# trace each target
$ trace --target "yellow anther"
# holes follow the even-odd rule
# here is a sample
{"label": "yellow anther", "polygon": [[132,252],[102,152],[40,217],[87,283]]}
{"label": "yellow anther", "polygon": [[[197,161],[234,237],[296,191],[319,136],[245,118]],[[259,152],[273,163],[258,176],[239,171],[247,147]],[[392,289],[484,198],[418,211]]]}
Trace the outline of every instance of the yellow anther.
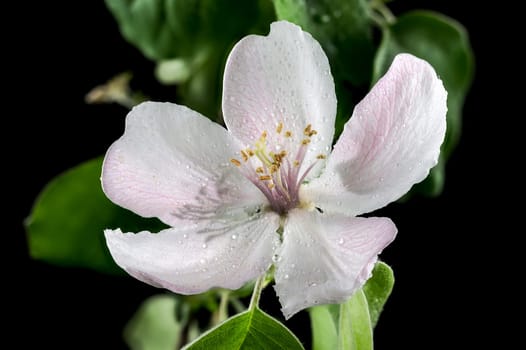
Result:
{"label": "yellow anther", "polygon": [[264,171],[263,167],[257,167],[255,171],[260,174],[264,173]]}
{"label": "yellow anther", "polygon": [[312,137],[312,136],[317,134],[317,131],[313,129],[311,124],[308,124],[306,128],[304,130],[304,135],[309,136],[307,137]]}
{"label": "yellow anther", "polygon": [[281,122],[279,122],[278,127],[277,125],[276,131],[278,134],[281,133],[281,132],[283,128],[283,123]]}
{"label": "yellow anther", "polygon": [[242,150],[240,152],[244,161],[247,162],[248,160],[248,156],[246,152]]}
{"label": "yellow anther", "polygon": [[276,173],[278,171],[279,167],[278,165],[274,164],[272,164],[269,168],[269,172],[272,174]]}
{"label": "yellow anther", "polygon": [[259,179],[262,181],[267,181],[272,179],[270,175],[261,175],[260,177],[259,175]]}
{"label": "yellow anther", "polygon": [[241,167],[241,163],[236,159],[231,159],[230,162],[239,167],[240,165]]}
{"label": "yellow anther", "polygon": [[269,189],[273,189],[275,187],[274,183],[268,183],[267,185]]}
{"label": "yellow anther", "polygon": [[324,154],[320,154],[315,158],[320,159],[326,159],[326,156]]}
{"label": "yellow anther", "polygon": [[261,135],[261,139],[264,139],[262,140],[266,139],[267,135],[267,131],[263,131]]}
{"label": "yellow anther", "polygon": [[286,130],[284,136],[288,138],[292,137],[292,132],[287,130],[287,132]]}
{"label": "yellow anther", "polygon": [[296,167],[298,167],[300,163],[299,160],[294,160],[293,165]]}
{"label": "yellow anther", "polygon": [[254,151],[249,148],[249,149],[246,150],[246,152],[250,158],[251,157],[254,156],[255,152],[254,154]]}
{"label": "yellow anther", "polygon": [[274,158],[275,163],[280,164],[282,160],[282,158],[281,154],[272,154],[273,160]]}
{"label": "yellow anther", "polygon": [[283,150],[278,154],[283,158],[287,156],[287,152],[286,150]]}
{"label": "yellow anther", "polygon": [[312,141],[309,139],[303,139],[301,143],[303,144],[301,145],[306,145],[310,143]]}

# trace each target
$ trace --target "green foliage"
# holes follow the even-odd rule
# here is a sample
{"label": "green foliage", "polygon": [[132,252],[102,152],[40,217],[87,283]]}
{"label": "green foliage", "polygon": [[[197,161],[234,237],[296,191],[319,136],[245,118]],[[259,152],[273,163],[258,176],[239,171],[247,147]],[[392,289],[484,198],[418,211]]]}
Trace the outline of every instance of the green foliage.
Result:
{"label": "green foliage", "polygon": [[348,301],[340,305],[339,331],[338,344],[338,349],[343,350],[373,350],[373,344],[372,329],[367,300],[363,291],[364,290],[358,290]]}
{"label": "green foliage", "polygon": [[220,325],[204,334],[199,338],[184,348],[186,350],[208,350],[212,349],[223,350],[257,349],[266,350],[264,349],[272,350],[281,349],[286,350],[303,349],[303,347],[297,338],[282,324],[272,317],[255,307],[228,319]]}
{"label": "green foliage", "polygon": [[375,326],[394,285],[394,276],[390,267],[382,262],[377,262],[373,271],[372,277],[367,281],[362,290],[356,292],[350,300],[340,305],[323,305],[310,308],[309,313],[311,322],[313,350],[354,349],[352,350],[372,349],[372,330]]}
{"label": "green foliage", "polygon": [[[152,60],[157,61],[179,57],[191,57],[204,46],[214,46],[223,42],[235,40],[242,35],[252,25],[252,20],[257,14],[257,2],[251,1],[201,0],[106,0],[106,5],[116,19],[122,34],[128,41],[139,49],[147,57]],[[224,20],[230,16],[236,20]]]}
{"label": "green foliage", "polygon": [[312,350],[332,350],[337,349],[338,343],[338,331],[337,326],[339,312],[338,305],[328,304],[330,305],[322,305],[309,308],[309,314],[311,322],[312,336]]}
{"label": "green foliage", "polygon": [[380,261],[375,264],[372,277],[367,281],[363,288],[364,293],[368,303],[369,313],[371,320],[372,327],[375,327],[385,304],[391,293],[395,282],[393,271],[388,265]]}
{"label": "green foliage", "polygon": [[426,60],[434,67],[443,82],[448,94],[447,132],[445,141],[443,145],[439,165],[432,170],[429,177],[422,183],[415,187],[415,191],[429,195],[437,195],[441,193],[444,181],[445,162],[460,139],[462,108],[464,99],[472,80],[474,61],[467,33],[459,23],[447,17],[436,13],[425,11],[415,11],[400,16],[394,24],[385,28],[382,41],[375,57],[373,81],[378,80],[387,70],[396,54],[403,52],[407,52]]}
{"label": "green foliage", "polygon": [[171,350],[179,348],[181,338],[181,334],[188,320],[188,308],[184,309],[186,311],[178,315],[175,309],[180,309],[181,300],[174,295],[158,295],[151,297],[144,302],[126,326],[124,333],[125,340],[131,350]]}
{"label": "green foliage", "polygon": [[121,227],[125,231],[131,231],[135,232],[146,229],[157,231],[165,226],[156,219],[145,219],[115,205],[108,200],[102,191],[100,181],[102,158],[98,158],[82,164],[58,176],[47,185],[37,199],[30,215],[26,220],[27,237],[29,245],[30,254],[33,258],[57,265],[90,268],[104,272],[116,273],[121,271],[113,261],[106,247],[103,229]]}

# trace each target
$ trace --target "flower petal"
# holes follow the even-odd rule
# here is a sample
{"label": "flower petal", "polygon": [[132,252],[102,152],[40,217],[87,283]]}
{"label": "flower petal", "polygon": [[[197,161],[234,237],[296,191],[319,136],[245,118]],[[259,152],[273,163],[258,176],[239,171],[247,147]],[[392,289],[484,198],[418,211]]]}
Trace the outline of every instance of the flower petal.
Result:
{"label": "flower petal", "polygon": [[115,203],[145,217],[158,217],[166,223],[173,226],[183,220],[192,220],[209,217],[220,208],[224,211],[231,207],[251,206],[257,203],[265,203],[266,199],[254,185],[246,179],[230,161],[239,149],[236,142],[227,130],[186,107],[168,103],[143,103],[132,110],[127,117],[125,134],[111,146],[106,155],[103,166],[102,181],[104,192]]}
{"label": "flower petal", "polygon": [[279,216],[272,212],[264,214],[255,214],[238,221],[229,221],[218,223],[194,225],[181,228],[170,228],[155,234],[144,231],[136,234],[128,233],[124,234],[119,230],[105,230],[106,241],[111,253],[117,264],[137,279],[157,287],[162,287],[181,294],[198,294],[214,287],[238,289],[245,283],[265,272],[272,262],[273,250],[279,237],[276,232],[279,225]]}
{"label": "flower petal", "polygon": [[349,217],[338,214],[333,215],[297,209],[291,212],[285,226],[283,243],[278,252],[278,259],[275,275],[276,284],[275,288],[281,303],[283,313],[287,319],[302,309],[318,304],[339,303],[349,298],[370,276],[378,255],[395,237],[397,229],[389,218],[365,218]]}
{"label": "flower petal", "polygon": [[[269,35],[265,37],[253,35],[245,37],[234,47],[228,59],[225,70],[223,94],[223,110],[225,122],[230,131],[247,146],[252,146],[265,130],[268,134],[268,145],[274,148],[269,150],[275,152],[280,150],[280,145],[285,145],[291,154],[295,152],[305,137],[304,128],[310,123],[317,134],[313,136],[305,158],[305,167],[309,166],[319,154],[328,155],[333,138],[336,109],[336,98],[333,81],[328,60],[319,43],[299,27],[288,22],[282,21],[272,23]],[[314,177],[323,164],[321,160],[309,174]],[[282,136],[287,129],[293,133],[291,139],[286,139]],[[283,125],[283,131],[279,134],[275,131],[281,121]]]}
{"label": "flower petal", "polygon": [[408,54],[401,54],[396,57],[391,67],[384,77],[380,79],[367,96],[356,106],[352,117],[345,128],[328,160],[326,169],[322,175],[303,188],[303,198],[310,200],[324,210],[356,215],[369,212],[382,207],[402,196],[415,184],[425,179],[432,167],[436,165],[446,129],[447,93],[432,67],[426,62]]}

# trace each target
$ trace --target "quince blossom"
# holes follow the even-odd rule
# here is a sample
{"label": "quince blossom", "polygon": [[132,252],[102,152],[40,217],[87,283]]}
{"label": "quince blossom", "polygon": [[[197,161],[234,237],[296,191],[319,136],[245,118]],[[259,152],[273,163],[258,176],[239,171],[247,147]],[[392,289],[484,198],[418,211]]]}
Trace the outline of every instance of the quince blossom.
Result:
{"label": "quince blossom", "polygon": [[183,294],[197,294],[215,287],[236,289],[275,266],[275,289],[286,317],[315,304],[343,302],[360,288],[370,276],[378,255],[395,237],[397,229],[389,218],[358,216],[382,207],[402,196],[416,183],[422,181],[437,162],[446,127],[446,92],[432,67],[424,61],[408,54],[397,55],[389,70],[355,108],[352,116],[331,153],[336,111],[336,95],[328,60],[318,42],[297,26],[287,22],[274,22],[267,37],[248,35],[233,48],[226,65],[223,92],[223,113],[226,129],[188,108],[177,104],[148,102],[135,107],[127,116],[125,134],[111,146],[104,160],[102,182],[105,193],[115,203],[145,217],[157,217],[171,227],[155,234],[145,232],[123,234],[120,229],[105,231],[107,244],[116,262],[131,275],[147,283]]}

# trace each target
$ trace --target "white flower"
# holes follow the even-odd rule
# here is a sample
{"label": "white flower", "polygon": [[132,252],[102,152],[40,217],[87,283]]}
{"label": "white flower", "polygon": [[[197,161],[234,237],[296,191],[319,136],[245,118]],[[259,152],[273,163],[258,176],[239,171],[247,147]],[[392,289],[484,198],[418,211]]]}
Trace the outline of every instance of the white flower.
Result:
{"label": "white flower", "polygon": [[336,97],[328,60],[318,42],[297,26],[286,22],[275,22],[267,37],[251,35],[241,40],[230,53],[225,72],[223,95],[223,113],[228,130],[184,106],[166,103],[144,103],[133,109],[127,117],[125,134],[108,149],[104,163],[102,180],[105,193],[112,201],[145,217],[157,217],[172,227],[157,233],[124,234],[119,230],[105,230],[107,244],[116,262],[129,273],[144,282],[182,294],[200,293],[214,287],[237,289],[275,265],[275,288],[287,318],[302,309],[317,304],[343,302],[365,283],[381,250],[393,240],[398,230],[389,218],[355,217],[382,207],[406,193],[412,185],[424,179],[437,161],[446,126],[446,92],[429,63],[407,54],[398,55],[387,73],[355,109],[353,115],[331,153],[336,110]]}

